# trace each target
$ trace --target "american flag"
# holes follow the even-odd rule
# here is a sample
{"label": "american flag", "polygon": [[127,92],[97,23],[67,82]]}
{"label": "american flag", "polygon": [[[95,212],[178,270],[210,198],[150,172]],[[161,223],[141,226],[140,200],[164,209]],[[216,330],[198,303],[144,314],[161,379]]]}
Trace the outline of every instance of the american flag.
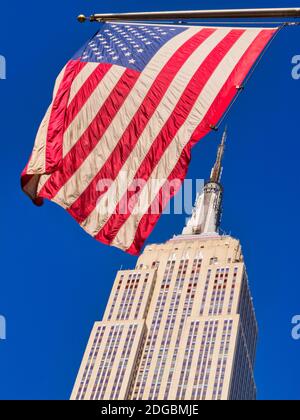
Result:
{"label": "american flag", "polygon": [[[178,191],[188,169],[192,146],[207,134],[218,122],[237,93],[249,71],[277,29],[210,27],[123,23],[103,23],[98,33],[68,62],[57,79],[54,90],[53,100],[39,128],[31,158],[22,174],[22,188],[38,206],[46,198],[64,207],[88,233],[101,242],[117,247],[132,254],[138,254],[144,242],[151,232],[170,198]],[[178,181],[168,193],[164,187],[173,181]]]}

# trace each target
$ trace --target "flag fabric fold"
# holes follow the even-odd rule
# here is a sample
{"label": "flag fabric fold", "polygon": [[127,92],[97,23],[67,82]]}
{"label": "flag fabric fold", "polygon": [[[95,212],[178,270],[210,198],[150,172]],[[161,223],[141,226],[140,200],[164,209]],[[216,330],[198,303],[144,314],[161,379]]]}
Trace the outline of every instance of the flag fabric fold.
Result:
{"label": "flag fabric fold", "polygon": [[52,102],[39,128],[31,156],[21,176],[22,189],[39,206],[45,198],[55,202],[67,210],[85,231],[101,242],[117,247],[132,254],[138,254],[171,197],[178,192],[187,172],[193,145],[203,138],[221,118],[234,98],[253,65],[276,32],[278,28],[239,28],[121,23],[103,23],[99,31],[66,65],[56,80]]}

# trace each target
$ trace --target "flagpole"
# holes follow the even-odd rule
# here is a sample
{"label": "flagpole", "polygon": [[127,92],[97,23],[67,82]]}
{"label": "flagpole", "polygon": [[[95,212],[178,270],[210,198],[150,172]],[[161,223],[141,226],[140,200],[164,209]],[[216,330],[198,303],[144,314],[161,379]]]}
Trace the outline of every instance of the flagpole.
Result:
{"label": "flagpole", "polygon": [[225,18],[300,18],[300,8],[265,8],[263,9],[239,9],[217,10],[204,10],[182,11],[147,12],[118,13],[100,14],[95,14],[88,17],[81,15],[78,16],[78,21],[82,23],[88,20],[91,22],[118,21],[118,20],[127,21],[163,20],[194,19],[201,19],[216,18],[220,19]]}

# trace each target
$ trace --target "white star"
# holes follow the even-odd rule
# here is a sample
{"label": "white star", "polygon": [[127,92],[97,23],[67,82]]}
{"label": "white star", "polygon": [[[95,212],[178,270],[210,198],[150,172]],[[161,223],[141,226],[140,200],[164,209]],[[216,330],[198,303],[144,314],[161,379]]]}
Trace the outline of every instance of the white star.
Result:
{"label": "white star", "polygon": [[111,58],[114,60],[118,60],[119,57],[117,56]]}
{"label": "white star", "polygon": [[149,41],[150,42],[146,42],[145,45],[151,45],[153,43]]}
{"label": "white star", "polygon": [[129,63],[133,63],[131,64],[135,63],[135,60],[133,59],[131,59],[130,58]]}
{"label": "white star", "polygon": [[123,51],[127,51],[129,49],[126,47],[120,49]]}
{"label": "white star", "polygon": [[164,35],[167,35],[167,32],[163,32],[160,34]]}
{"label": "white star", "polygon": [[142,49],[138,49],[137,52],[141,53],[145,50]]}
{"label": "white star", "polygon": [[124,54],[126,55],[124,56],[130,56],[132,54],[129,52]]}

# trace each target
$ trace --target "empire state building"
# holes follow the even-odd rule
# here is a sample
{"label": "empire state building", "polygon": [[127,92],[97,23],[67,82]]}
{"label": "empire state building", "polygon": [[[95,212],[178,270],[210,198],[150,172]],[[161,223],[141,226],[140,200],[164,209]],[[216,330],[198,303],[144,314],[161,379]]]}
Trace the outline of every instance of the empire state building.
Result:
{"label": "empire state building", "polygon": [[256,390],[253,371],[256,351],[257,325],[249,288],[247,273],[239,240],[219,233],[219,229],[223,190],[221,183],[222,162],[226,138],[224,133],[215,164],[202,193],[198,194],[192,216],[180,235],[174,237],[165,243],[147,246],[137,262],[135,269],[118,271],[102,322],[95,322],[70,399],[78,400],[256,400]]}

